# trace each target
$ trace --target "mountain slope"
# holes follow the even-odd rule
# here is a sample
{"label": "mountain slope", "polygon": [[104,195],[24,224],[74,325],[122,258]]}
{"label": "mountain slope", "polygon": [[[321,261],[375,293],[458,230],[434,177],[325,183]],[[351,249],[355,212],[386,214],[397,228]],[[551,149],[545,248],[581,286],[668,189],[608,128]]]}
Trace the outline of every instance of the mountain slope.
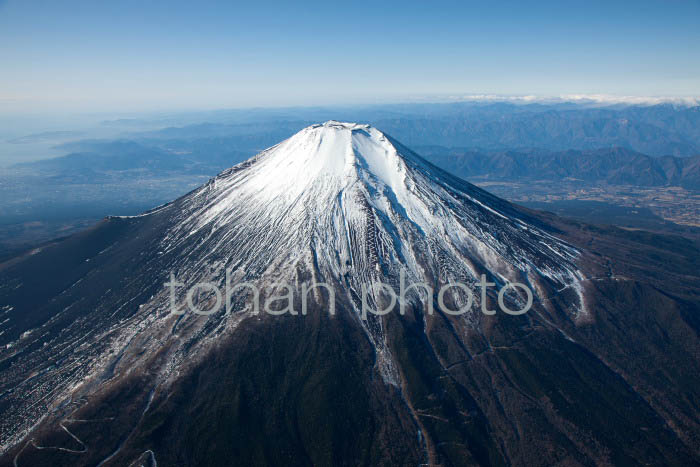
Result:
{"label": "mountain slope", "polygon": [[[613,463],[686,463],[698,460],[696,390],[698,362],[697,275],[694,270],[658,273],[661,278],[627,263],[609,246],[610,232],[595,232],[514,206],[442,171],[371,126],[330,121],[304,129],[291,138],[226,171],[190,194],[138,217],[108,219],[95,228],[0,265],[0,346],[0,406],[4,461],[21,465],[219,465],[223,464],[352,465],[362,464],[531,465]],[[374,310],[391,304],[385,292],[362,289],[379,280],[398,290],[401,280],[425,283],[436,289],[458,280],[476,291],[482,275],[493,284],[525,283],[533,290],[533,308],[521,316],[481,313],[481,308],[497,309],[497,289],[473,296],[473,309],[457,317],[438,311],[436,300],[414,292],[384,316],[362,313],[362,296]],[[251,283],[263,290],[261,301],[278,298],[287,283],[297,288],[308,281],[326,282],[330,289],[310,292],[303,315],[301,295],[294,295],[292,314],[250,313],[251,297],[242,289],[231,294],[231,308],[204,317],[186,310],[188,302],[204,311],[219,302],[214,292],[187,295],[194,284]],[[444,296],[451,310],[468,303],[466,294],[453,289]],[[628,262],[640,255],[633,241],[618,238],[618,248],[629,252]],[[503,296],[510,310],[523,309],[524,294]],[[183,285],[172,291],[163,285],[174,278]],[[664,273],[675,285],[663,290]],[[281,311],[280,300],[273,301],[270,311]],[[663,392],[659,385],[669,381],[675,386]],[[171,314],[172,303],[185,314]]]}

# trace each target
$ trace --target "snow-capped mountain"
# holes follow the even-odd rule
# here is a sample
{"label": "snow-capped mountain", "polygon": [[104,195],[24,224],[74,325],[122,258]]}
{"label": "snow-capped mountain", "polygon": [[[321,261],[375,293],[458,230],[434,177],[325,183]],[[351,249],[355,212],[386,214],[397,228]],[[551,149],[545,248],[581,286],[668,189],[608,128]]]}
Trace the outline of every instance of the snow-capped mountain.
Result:
{"label": "snow-capped mountain", "polygon": [[[359,313],[357,301],[363,287],[375,280],[396,284],[403,269],[407,283],[421,282],[433,284],[459,281],[475,288],[482,273],[499,283],[518,282],[529,284],[544,300],[548,291],[572,288],[578,295],[569,312],[578,319],[585,308],[581,284],[583,277],[574,264],[578,251],[535,225],[528,216],[489,194],[436,168],[376,129],[366,125],[331,121],[312,126],[220,175],[180,201],[161,209],[169,212],[172,222],[159,249],[165,254],[178,251],[178,260],[174,265],[185,284],[199,282],[224,283],[226,270],[231,270],[234,283],[271,280],[299,283],[298,267],[310,272],[316,281],[337,284],[336,290]],[[383,337],[367,329],[383,357]],[[463,319],[475,320],[473,313]],[[382,362],[389,369],[392,363]]]}
{"label": "snow-capped mountain", "polygon": [[[386,274],[404,267],[417,277],[478,279],[479,271],[487,270],[503,280],[524,279],[536,282],[546,278],[560,285],[576,283],[580,276],[573,263],[577,255],[575,250],[533,224],[531,219],[505,202],[440,170],[371,126],[331,121],[306,128],[288,140],[221,174],[177,204],[167,206],[177,221],[164,242],[164,250],[178,249],[194,234],[205,231],[209,258],[222,254],[231,259],[237,256],[232,246],[245,241],[249,250],[237,268],[261,273],[274,264],[278,271],[315,256],[320,274],[337,278],[349,268],[357,280],[381,270]],[[448,266],[441,271],[434,263]]]}
{"label": "snow-capped mountain", "polygon": [[[638,460],[647,448],[660,460],[692,459],[691,420],[681,417],[677,402],[651,402],[653,384],[633,369],[626,378],[619,366],[624,359],[599,344],[592,326],[618,305],[599,289],[598,280],[618,288],[613,262],[586,248],[575,228],[504,201],[433,166],[401,144],[369,125],[331,121],[306,129],[221,174],[180,199],[136,217],[108,219],[94,229],[0,265],[0,408],[3,452],[15,465],[216,463],[225,458],[240,463],[333,464],[338,463],[525,464],[545,448],[547,464],[563,460],[606,462],[611,452],[634,438],[620,459]],[[473,296],[474,309],[458,316],[426,312],[427,294],[409,294],[402,305],[408,312],[364,316],[361,296],[376,310],[386,305],[386,294],[366,287],[378,281],[392,286],[420,282],[435,288],[458,281],[477,291],[481,277],[495,284],[526,283],[533,295],[533,308],[522,316],[482,313],[497,302],[497,289]],[[227,284],[254,284],[269,298],[289,284],[296,286],[309,281],[328,283],[335,293],[332,305],[328,293],[311,293],[311,313],[249,314],[250,296],[243,288],[232,294],[229,310],[203,316],[186,311],[191,304],[205,310],[221,300],[213,290],[226,290]],[[578,404],[599,404],[602,410],[619,410],[613,436],[596,434],[602,423],[577,415]],[[446,295],[454,309],[469,301],[464,292],[453,289]],[[526,296],[515,293],[505,297],[510,309],[521,309]],[[698,341],[674,343],[681,354]],[[188,293],[204,282],[210,293]],[[677,309],[671,320],[686,323]],[[163,285],[176,280],[177,289]]]}

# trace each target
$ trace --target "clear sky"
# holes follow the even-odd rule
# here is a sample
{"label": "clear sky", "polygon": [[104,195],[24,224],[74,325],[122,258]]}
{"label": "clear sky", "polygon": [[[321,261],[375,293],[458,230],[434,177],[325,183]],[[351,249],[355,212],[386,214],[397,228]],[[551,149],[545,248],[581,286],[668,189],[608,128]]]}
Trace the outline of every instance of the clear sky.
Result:
{"label": "clear sky", "polygon": [[0,110],[53,110],[170,109],[302,105],[423,99],[435,96],[475,94],[540,95],[585,94],[700,96],[700,0],[575,2],[559,1],[532,2],[404,1],[371,2],[330,0],[319,2],[128,0],[0,0]]}

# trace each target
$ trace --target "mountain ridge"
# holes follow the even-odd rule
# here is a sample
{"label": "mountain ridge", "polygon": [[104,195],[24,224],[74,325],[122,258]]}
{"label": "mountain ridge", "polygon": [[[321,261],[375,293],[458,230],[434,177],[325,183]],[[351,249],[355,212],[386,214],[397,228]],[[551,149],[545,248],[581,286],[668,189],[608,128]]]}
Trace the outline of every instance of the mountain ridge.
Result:
{"label": "mountain ridge", "polygon": [[426,147],[422,152],[423,156],[432,162],[462,177],[482,177],[495,180],[515,180],[521,178],[555,181],[569,179],[598,183],[643,186],[681,186],[688,189],[700,190],[700,155],[681,158],[670,156],[653,157],[620,147],[599,149],[586,151],[572,150],[557,152],[532,150],[524,151],[485,152],[455,148]]}

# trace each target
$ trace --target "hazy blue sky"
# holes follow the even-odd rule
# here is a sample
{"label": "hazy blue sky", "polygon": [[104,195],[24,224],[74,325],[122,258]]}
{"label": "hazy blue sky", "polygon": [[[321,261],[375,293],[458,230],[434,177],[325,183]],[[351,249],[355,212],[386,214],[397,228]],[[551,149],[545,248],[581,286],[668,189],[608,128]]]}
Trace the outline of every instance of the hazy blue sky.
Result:
{"label": "hazy blue sky", "polygon": [[267,1],[233,2],[198,1],[0,0],[0,109],[57,110],[155,109],[319,104],[418,99],[435,96],[490,93],[554,95],[576,93],[601,93],[623,95],[700,95],[700,1],[542,2],[536,7],[527,2],[406,1],[377,3],[340,1],[272,2]]}

